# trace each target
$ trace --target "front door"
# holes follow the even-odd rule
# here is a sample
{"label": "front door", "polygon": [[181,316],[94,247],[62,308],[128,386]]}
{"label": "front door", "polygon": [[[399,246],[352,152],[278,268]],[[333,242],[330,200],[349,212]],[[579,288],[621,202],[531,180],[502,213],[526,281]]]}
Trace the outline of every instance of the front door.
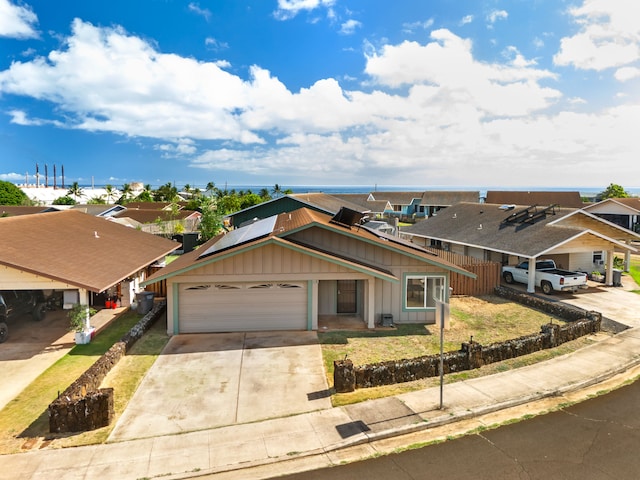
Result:
{"label": "front door", "polygon": [[337,314],[353,314],[357,313],[357,280],[337,280]]}

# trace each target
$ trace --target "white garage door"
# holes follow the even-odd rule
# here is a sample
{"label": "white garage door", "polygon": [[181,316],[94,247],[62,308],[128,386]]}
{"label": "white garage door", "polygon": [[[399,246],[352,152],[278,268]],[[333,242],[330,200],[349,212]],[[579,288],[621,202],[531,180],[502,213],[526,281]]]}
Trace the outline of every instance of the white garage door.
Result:
{"label": "white garage door", "polygon": [[307,330],[307,286],[305,282],[294,282],[292,283],[245,283],[205,284],[184,284],[180,286],[179,297],[179,317],[178,321],[180,333],[281,330]]}

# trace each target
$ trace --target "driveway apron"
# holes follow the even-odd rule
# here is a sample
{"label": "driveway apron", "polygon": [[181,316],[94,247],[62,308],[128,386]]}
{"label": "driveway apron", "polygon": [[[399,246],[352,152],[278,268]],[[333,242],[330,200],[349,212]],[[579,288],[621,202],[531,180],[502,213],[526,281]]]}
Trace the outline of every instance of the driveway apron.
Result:
{"label": "driveway apron", "polygon": [[237,333],[176,335],[172,338],[147,374],[119,420],[108,440],[113,442],[206,429],[312,411],[331,407],[320,347],[315,332],[248,332]]}

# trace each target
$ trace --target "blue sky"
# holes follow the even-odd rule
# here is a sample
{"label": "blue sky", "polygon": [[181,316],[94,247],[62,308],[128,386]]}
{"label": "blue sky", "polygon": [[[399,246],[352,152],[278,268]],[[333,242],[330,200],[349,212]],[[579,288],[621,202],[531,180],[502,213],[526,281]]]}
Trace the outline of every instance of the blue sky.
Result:
{"label": "blue sky", "polygon": [[120,185],[133,182],[203,186],[211,180],[218,185],[412,185],[442,187],[603,187],[613,182],[628,187],[640,187],[640,23],[640,2],[625,0],[431,0],[423,3],[410,0],[274,0],[240,1],[114,0],[107,2],[0,0],[0,179],[21,183],[38,168],[64,167],[66,182]]}

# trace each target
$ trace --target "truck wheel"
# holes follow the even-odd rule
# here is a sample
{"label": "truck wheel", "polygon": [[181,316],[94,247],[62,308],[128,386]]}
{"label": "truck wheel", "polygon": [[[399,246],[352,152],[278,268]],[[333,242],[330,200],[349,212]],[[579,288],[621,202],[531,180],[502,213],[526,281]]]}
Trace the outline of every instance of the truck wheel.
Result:
{"label": "truck wheel", "polygon": [[7,339],[8,337],[8,327],[6,323],[2,322],[0,322],[0,343],[4,343]]}
{"label": "truck wheel", "polygon": [[42,302],[43,303],[37,303],[32,312],[33,319],[36,321],[40,321],[44,319],[46,313],[46,309],[47,309],[46,303]]}
{"label": "truck wheel", "polygon": [[553,293],[553,288],[551,283],[547,281],[543,281],[541,284],[541,287],[544,294],[549,295]]}
{"label": "truck wheel", "polygon": [[513,276],[511,272],[505,272],[503,276],[504,279],[506,283],[511,284],[515,283],[514,282]]}

